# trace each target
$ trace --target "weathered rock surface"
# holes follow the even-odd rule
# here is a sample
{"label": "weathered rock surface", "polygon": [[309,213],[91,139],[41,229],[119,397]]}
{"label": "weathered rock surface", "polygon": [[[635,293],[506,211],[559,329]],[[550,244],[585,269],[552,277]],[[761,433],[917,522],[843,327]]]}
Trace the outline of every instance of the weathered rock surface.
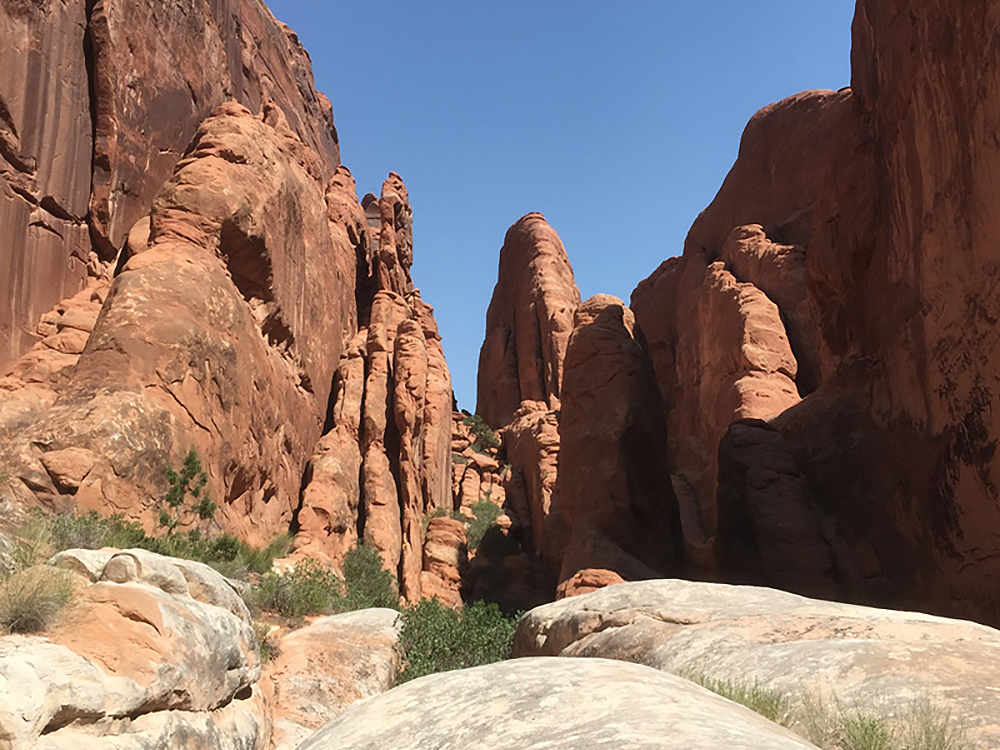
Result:
{"label": "weathered rock surface", "polygon": [[720,483],[718,489],[719,534],[718,559],[721,574],[728,582],[771,585],[787,590],[822,598],[835,598],[838,591],[834,553],[829,535],[823,528],[823,517],[807,480],[797,469],[791,447],[775,428],[760,420],[741,420],[731,425],[719,448]]}
{"label": "weathered rock surface", "polygon": [[135,221],[145,214],[203,119],[219,104],[234,98],[258,113],[268,107],[280,110],[292,129],[319,154],[324,181],[339,165],[339,150],[329,101],[315,90],[308,57],[291,30],[276,21],[263,3],[245,0],[204,3],[187,0],[167,6],[141,2],[46,2],[36,3],[5,2],[0,7],[0,33],[7,42],[0,57],[0,222],[13,242],[4,244],[0,264],[7,268],[0,295],[13,303],[0,311],[0,369],[31,347],[29,332],[44,311],[83,288],[87,280],[105,276]]}
{"label": "weathered rock surface", "polygon": [[967,727],[976,748],[995,748],[1000,737],[1000,697],[994,688],[999,678],[1000,632],[971,622],[815,600],[769,589],[669,580],[622,584],[540,607],[528,613],[519,624],[515,645],[515,656],[555,655],[612,658],[644,664],[668,672],[752,684],[789,693],[794,704],[808,698],[830,700],[835,696],[846,705],[876,706],[888,715],[905,713],[916,698],[928,699],[949,712],[955,725]]}
{"label": "weathered rock surface", "polygon": [[265,748],[270,734],[269,714],[255,685],[261,673],[257,642],[244,605],[218,573],[204,565],[166,558],[140,550],[92,552],[86,550],[62,552],[52,563],[83,574],[72,604],[57,628],[46,636],[4,636],[0,641],[0,742],[11,748],[142,748],[173,747],[186,741],[205,748]]}
{"label": "weathered rock surface", "polygon": [[630,572],[615,566],[620,558],[604,559],[592,557],[605,543],[591,543],[595,535],[656,571],[677,571],[683,552],[678,506],[666,465],[666,428],[661,399],[645,343],[630,310],[614,297],[598,294],[576,310],[575,327],[567,345],[562,394],[559,461],[560,512],[569,533],[569,545],[561,565],[560,582],[586,568],[606,568],[631,578]]}
{"label": "weathered rock surface", "polygon": [[370,609],[322,618],[279,639],[279,656],[266,667],[263,679],[273,686],[274,730],[270,747],[274,750],[291,750],[354,703],[392,688],[399,665],[399,653],[397,649],[399,612],[387,609]]}
{"label": "weathered rock surface", "polygon": [[647,748],[736,748],[771,750],[814,747],[780,727],[685,680],[637,665],[601,660],[522,659],[434,675],[410,682],[348,710],[301,745],[301,750],[326,750],[376,747],[386,750],[439,747],[489,747],[498,750],[527,750],[538,748],[585,750],[610,747]]}
{"label": "weathered rock surface", "polygon": [[494,429],[509,424],[521,402],[527,400],[543,402],[554,408],[560,395],[564,359],[568,339],[573,327],[573,314],[580,302],[580,297],[565,250],[558,236],[540,213],[529,213],[508,229],[500,255],[498,279],[487,314],[486,331],[478,368],[477,411]]}
{"label": "weathered rock surface", "polygon": [[57,302],[80,291],[90,278],[107,273],[91,250],[86,221],[93,141],[87,71],[84,64],[85,2],[81,2],[0,3],[0,36],[5,40],[0,55],[0,226],[4,227],[5,241],[0,249],[0,297],[6,301],[0,309],[0,371],[31,347],[35,340],[30,334],[40,316]]}
{"label": "weathered rock surface", "polygon": [[461,592],[463,575],[468,567],[468,554],[465,528],[461,521],[451,518],[440,517],[430,519],[427,525],[423,547],[423,561],[421,577],[421,593],[424,598],[436,598],[447,606],[458,607],[462,604]]}
{"label": "weathered rock surface", "polygon": [[382,198],[366,197],[367,206],[379,206],[378,223],[359,224],[363,216],[348,200],[337,214],[350,214],[349,235],[357,250],[362,276],[358,286],[358,307],[362,325],[342,356],[337,370],[327,432],[320,440],[308,466],[295,545],[295,553],[324,558],[338,565],[346,551],[359,540],[379,550],[386,568],[397,577],[402,595],[411,602],[420,599],[424,574],[424,520],[437,509],[452,511],[451,413],[452,397],[450,377],[431,307],[423,302],[408,276],[412,258],[411,211],[403,181],[393,172],[384,184]]}
{"label": "weathered rock surface", "polygon": [[[156,504],[165,491],[165,468],[178,465],[190,446],[196,446],[209,475],[209,491],[221,506],[217,518],[224,528],[260,544],[287,527],[297,506],[301,472],[322,428],[336,359],[353,324],[353,276],[342,271],[353,264],[356,248],[336,242],[330,228],[320,159],[293,134],[272,108],[259,118],[232,102],[202,124],[183,161],[156,200],[150,219],[150,238],[116,278],[85,349],[55,404],[23,430],[14,430],[3,451],[25,499],[57,504],[65,496],[84,509],[116,510],[151,524]],[[82,447],[96,454],[94,465],[80,478],[46,470],[42,454]]]}
{"label": "weathered rock surface", "polygon": [[559,412],[540,402],[524,401],[514,414],[513,421],[503,430],[503,442],[512,470],[507,489],[511,507],[520,525],[529,529],[530,549],[540,555],[555,569],[559,566],[566,541],[566,528],[558,506],[558,469],[560,438],[559,429]]}
{"label": "weathered rock surface", "polygon": [[[719,531],[719,548],[734,549],[748,540],[724,537],[751,515],[784,532],[755,543],[769,583],[829,593],[833,581],[837,597],[968,616],[996,623],[1000,614],[988,592],[1000,576],[995,444],[997,317],[992,290],[1000,273],[992,237],[1000,223],[994,201],[998,158],[989,135],[1000,120],[995,98],[1000,60],[992,41],[1000,21],[989,6],[947,2],[931,8],[901,1],[890,3],[859,2],[853,29],[852,88],[838,92],[807,92],[762,109],[747,126],[736,163],[715,200],[691,227],[683,258],[668,261],[632,293],[633,308],[647,335],[669,415],[670,470],[691,489],[704,539]],[[737,281],[761,291],[776,307],[797,368],[764,366],[775,409],[741,408],[734,416],[769,420],[790,451],[791,463],[768,450],[756,451],[765,465],[731,462],[718,481],[735,516],[713,525],[718,446],[730,423],[710,407],[730,397],[726,360],[690,356],[714,350],[733,324],[700,329],[698,292],[719,259]],[[779,375],[792,379],[805,400],[798,404]],[[781,482],[767,479],[768,465],[781,462]],[[808,505],[822,533],[821,540],[802,511]],[[692,384],[719,382],[703,394]],[[797,569],[794,585],[778,574]],[[709,429],[692,422],[709,413]],[[772,313],[772,340],[782,333]]]}

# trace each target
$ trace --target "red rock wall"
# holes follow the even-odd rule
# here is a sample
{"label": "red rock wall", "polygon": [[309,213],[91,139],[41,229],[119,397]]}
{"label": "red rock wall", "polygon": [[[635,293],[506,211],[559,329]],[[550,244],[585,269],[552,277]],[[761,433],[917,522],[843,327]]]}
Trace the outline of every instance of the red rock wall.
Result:
{"label": "red rock wall", "polygon": [[[682,258],[668,261],[633,293],[633,306],[649,340],[671,422],[671,470],[687,479],[699,509],[719,503],[718,541],[724,576],[895,606],[913,607],[997,621],[1000,613],[987,592],[996,587],[1000,507],[995,470],[998,332],[995,287],[1000,271],[994,236],[1000,226],[996,197],[1000,158],[992,135],[1000,124],[1000,53],[993,41],[1000,30],[1000,7],[994,2],[862,2],[854,22],[852,89],[836,93],[808,92],[763,109],[748,125],[737,161],[716,199],[692,226]],[[775,305],[796,366],[763,369],[794,380],[798,394],[777,415],[741,408],[704,426],[678,419],[684,412],[710,414],[691,368],[690,351],[701,352],[702,380],[722,379],[709,396],[725,393],[725,357],[762,339],[752,335],[737,347],[695,325],[705,310],[695,293],[720,257],[725,271]],[[683,446],[696,444],[706,479],[692,478]],[[730,420],[758,416],[770,424],[737,424],[722,441]],[[767,360],[778,352],[768,344]]]}
{"label": "red rock wall", "polygon": [[83,288],[88,278],[105,275],[134,223],[148,212],[153,199],[170,175],[202,120],[219,104],[234,98],[258,113],[271,101],[281,109],[290,128],[319,155],[320,178],[329,179],[340,162],[330,102],[314,89],[310,63],[296,36],[256,0],[187,0],[169,4],[113,0],[25,3],[7,0],[0,2],[0,174],[0,221],[11,241],[0,248],[0,298],[11,300],[0,309],[0,368],[9,364],[33,345],[30,332],[43,312]]}
{"label": "red rock wall", "polygon": [[683,555],[679,512],[665,460],[667,448],[665,419],[652,366],[631,311],[613,296],[596,295],[576,310],[575,326],[568,343],[564,374],[559,457],[559,503],[561,515],[570,536],[559,579],[564,582],[583,569],[597,568],[613,570],[626,579],[678,573]]}
{"label": "red rock wall", "polygon": [[572,270],[560,239],[540,213],[532,213],[523,217],[508,230],[500,255],[498,279],[487,314],[485,339],[481,350],[478,373],[477,412],[495,429],[509,424],[521,402],[525,400],[543,402],[554,408],[558,402],[566,344],[573,326],[573,313],[581,301]]}
{"label": "red rock wall", "polygon": [[[441,596],[447,588],[441,576],[441,538],[431,542],[430,552],[425,547],[425,520],[437,509],[452,511],[452,389],[433,311],[413,288],[408,271],[412,263],[412,214],[405,185],[395,172],[383,184],[378,223],[371,227],[357,202],[342,201],[339,214],[352,216],[349,235],[357,238],[356,250],[362,278],[359,290],[359,306],[366,319],[341,359],[337,372],[330,423],[308,465],[294,551],[339,564],[347,550],[360,539],[380,551],[385,567],[396,575],[403,598],[414,602],[422,596],[424,583]],[[367,289],[377,289],[372,297],[366,299]]]}
{"label": "red rock wall", "polygon": [[[5,457],[22,499],[60,507],[119,511],[152,525],[166,488],[165,469],[178,465],[190,446],[196,447],[209,475],[208,490],[220,506],[217,525],[250,541],[262,543],[288,527],[297,508],[301,472],[322,430],[334,370],[345,337],[353,332],[353,272],[344,276],[358,254],[342,226],[332,231],[326,191],[319,157],[287,128],[278,110],[271,107],[259,118],[232,101],[203,123],[186,155],[154,202],[148,237],[116,277],[79,358],[50,407],[29,422],[6,423]],[[66,483],[62,467],[71,455],[74,482]]]}

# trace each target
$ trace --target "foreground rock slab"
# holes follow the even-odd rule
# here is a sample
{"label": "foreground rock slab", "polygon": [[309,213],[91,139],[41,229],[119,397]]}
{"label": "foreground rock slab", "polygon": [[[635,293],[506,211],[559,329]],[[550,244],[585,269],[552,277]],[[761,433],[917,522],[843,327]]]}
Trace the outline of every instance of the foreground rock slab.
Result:
{"label": "foreground rock slab", "polygon": [[539,607],[528,613],[519,624],[515,645],[515,656],[555,655],[623,659],[675,674],[758,685],[790,694],[793,702],[808,698],[875,707],[887,715],[911,710],[915,700],[927,699],[950,715],[954,725],[967,728],[973,748],[1000,748],[1000,631],[965,621],[816,600],[764,588],[665,580],[621,584]]}
{"label": "foreground rock slab", "polygon": [[318,619],[305,628],[291,632],[280,640],[278,657],[266,668],[265,677],[270,679],[274,690],[274,729],[271,746],[275,750],[291,750],[354,702],[382,693],[392,687],[399,664],[397,612],[390,609],[367,609]]}
{"label": "foreground rock slab", "polygon": [[393,750],[448,748],[489,748],[493,750],[529,750],[533,748],[587,750],[599,748],[734,750],[778,750],[815,747],[765,719],[680,678],[637,665],[598,659],[570,660],[534,658],[516,660],[435,675],[416,680],[349,709],[300,746],[300,750],[349,750],[354,747]]}
{"label": "foreground rock slab", "polygon": [[186,747],[208,750],[265,750],[270,734],[270,718],[257,684],[261,671],[257,641],[245,607],[222,577],[207,566],[157,555],[142,550],[112,551],[71,550],[56,556],[49,565],[75,574],[77,591],[59,623],[44,636],[0,636],[0,748],[7,750],[57,750],[64,748],[131,750]]}

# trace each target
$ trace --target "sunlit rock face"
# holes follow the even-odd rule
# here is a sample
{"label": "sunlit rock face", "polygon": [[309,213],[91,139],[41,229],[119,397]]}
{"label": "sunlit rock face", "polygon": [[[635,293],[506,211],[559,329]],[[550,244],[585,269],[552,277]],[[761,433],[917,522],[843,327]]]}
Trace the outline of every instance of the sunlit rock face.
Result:
{"label": "sunlit rock face", "polygon": [[[703,568],[726,578],[788,585],[795,590],[991,619],[1000,617],[988,595],[1000,574],[995,539],[1000,524],[995,473],[997,334],[994,287],[1000,268],[995,245],[998,156],[989,136],[1000,118],[995,96],[1000,61],[990,41],[1000,21],[988,4],[940,3],[931,8],[901,1],[888,3],[859,2],[853,30],[852,88],[838,92],[806,92],[764,109],[748,124],[737,161],[719,194],[691,228],[682,258],[669,260],[632,293],[633,310],[648,339],[668,414],[671,471],[683,498],[686,546],[702,555]],[[725,273],[771,310],[768,324],[748,307],[741,307],[743,344],[726,343],[733,326],[706,326],[715,309],[702,292]],[[737,371],[760,383],[727,405],[734,383],[726,378],[733,351],[749,358]],[[733,431],[719,450],[731,422],[745,418],[766,420],[765,432]]]}
{"label": "sunlit rock face", "polygon": [[559,237],[541,214],[536,212],[523,217],[508,229],[500,255],[498,280],[487,312],[486,333],[480,356],[478,375],[477,412],[495,429],[509,424],[522,401],[539,401],[553,407],[559,398],[566,347],[573,325],[573,315],[581,300],[566,252]]}

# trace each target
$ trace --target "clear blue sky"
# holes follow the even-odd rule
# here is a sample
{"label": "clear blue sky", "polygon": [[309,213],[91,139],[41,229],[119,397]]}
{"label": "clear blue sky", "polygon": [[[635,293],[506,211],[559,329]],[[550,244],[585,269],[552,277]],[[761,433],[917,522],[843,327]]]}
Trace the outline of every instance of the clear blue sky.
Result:
{"label": "clear blue sky", "polygon": [[689,226],[719,188],[736,155],[743,126],[758,108],[801,90],[848,86],[852,0],[561,0],[482,2],[478,0],[384,0],[374,3],[339,0],[269,0],[274,15],[294,28],[312,57],[317,85],[332,100],[344,164],[354,172],[360,194],[377,191],[389,170],[400,172],[409,189],[414,215],[415,260],[412,275],[425,300],[434,306],[460,407],[474,410],[476,369],[503,236],[508,226],[528,211],[541,210],[564,240],[583,298],[606,292],[628,301],[632,289],[664,259],[680,253]]}

